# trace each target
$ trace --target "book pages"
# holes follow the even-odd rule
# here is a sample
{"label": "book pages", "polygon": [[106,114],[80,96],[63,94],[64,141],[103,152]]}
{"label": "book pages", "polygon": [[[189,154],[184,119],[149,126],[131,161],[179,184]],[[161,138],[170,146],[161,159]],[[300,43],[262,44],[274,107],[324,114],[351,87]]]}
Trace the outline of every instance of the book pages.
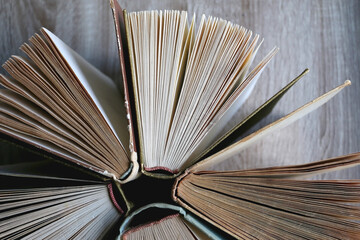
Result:
{"label": "book pages", "polygon": [[229,158],[238,153],[243,149],[252,144],[256,141],[271,133],[279,130],[289,125],[295,121],[301,118],[307,114],[313,111],[328,101],[337,94],[343,89],[352,83],[348,80],[343,84],[319,97],[310,102],[294,111],[286,116],[270,124],[250,135],[244,138],[223,150],[203,160],[196,164],[191,167],[191,171],[195,171],[206,170],[208,167],[213,166]]}
{"label": "book pages", "polygon": [[125,106],[124,108],[123,98],[113,81],[83,59],[83,58],[70,48],[56,36],[45,28],[41,29],[53,43],[70,67],[81,84],[89,95],[90,99],[94,102],[96,106],[123,147],[129,154],[129,134],[127,128]]}

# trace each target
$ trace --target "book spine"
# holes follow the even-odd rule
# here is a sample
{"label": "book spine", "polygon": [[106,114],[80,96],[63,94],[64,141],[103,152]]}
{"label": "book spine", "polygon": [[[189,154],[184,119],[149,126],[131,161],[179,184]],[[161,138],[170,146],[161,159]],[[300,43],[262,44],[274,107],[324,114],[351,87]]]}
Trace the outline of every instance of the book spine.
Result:
{"label": "book spine", "polygon": [[172,199],[176,202],[178,202],[177,194],[177,190],[178,186],[182,179],[186,177],[189,173],[189,171],[190,170],[186,169],[183,174],[182,174],[175,179],[174,184],[172,188],[172,195],[171,193]]}
{"label": "book spine", "polygon": [[[172,197],[175,202],[180,205],[183,212],[189,211],[188,212],[184,217],[187,220],[192,223],[200,229],[201,229],[212,239],[224,239],[224,237],[223,237],[212,230],[207,226],[209,225],[204,223],[206,222],[210,224],[214,227],[216,226],[219,229],[230,236],[232,233],[225,228],[224,226],[220,226],[216,223],[200,212],[196,210],[190,205],[177,196],[177,190],[181,181],[185,178],[191,176],[192,172],[191,171],[187,169],[184,174],[183,174],[177,178],[174,184],[172,191]],[[204,221],[199,220],[199,219],[203,219]],[[199,218],[195,218],[196,215]],[[189,213],[191,212],[192,214]]]}
{"label": "book spine", "polygon": [[112,189],[112,185],[110,182],[107,186],[110,198],[113,204],[118,211],[121,215],[125,213],[124,212],[123,210],[118,203],[114,195],[113,188]]}
{"label": "book spine", "polygon": [[124,13],[117,0],[110,0],[110,5],[112,10],[114,21],[118,50],[123,81],[125,102],[124,102],[127,115],[128,126],[129,136],[129,145],[131,166],[130,171],[124,174],[120,179],[120,183],[125,183],[135,179],[139,176],[139,168],[137,152],[138,152],[136,140],[135,135],[135,119],[133,118],[132,107],[132,102],[134,98],[131,97],[132,86],[131,81],[131,68],[129,64],[129,51],[125,48],[128,44],[125,32],[125,26]]}
{"label": "book spine", "polygon": [[115,29],[118,49],[120,64],[122,75],[124,88],[125,106],[127,114],[128,126],[129,133],[130,137],[130,142],[129,146],[130,152],[137,152],[137,147],[136,147],[134,130],[133,125],[133,120],[131,106],[129,81],[131,80],[131,75],[129,74],[126,66],[128,61],[128,53],[123,46],[126,44],[126,38],[123,38],[124,33],[121,32],[124,27],[124,19],[123,12],[120,6],[116,0],[110,0],[110,5],[113,13]]}
{"label": "book spine", "polygon": [[117,189],[120,194],[121,197],[124,202],[125,206],[124,205],[125,209],[126,207],[125,214],[124,216],[128,216],[131,210],[133,209],[134,205],[134,204],[127,199],[125,194],[121,187],[121,183],[118,181],[114,181],[113,183],[114,185]]}
{"label": "book spine", "polygon": [[[143,165],[145,164],[141,164],[141,173],[147,176],[160,179],[172,179],[177,177],[183,172],[181,172],[178,170],[172,170],[168,168],[164,167],[159,167],[147,168]],[[156,171],[161,171],[165,173],[153,172]]]}

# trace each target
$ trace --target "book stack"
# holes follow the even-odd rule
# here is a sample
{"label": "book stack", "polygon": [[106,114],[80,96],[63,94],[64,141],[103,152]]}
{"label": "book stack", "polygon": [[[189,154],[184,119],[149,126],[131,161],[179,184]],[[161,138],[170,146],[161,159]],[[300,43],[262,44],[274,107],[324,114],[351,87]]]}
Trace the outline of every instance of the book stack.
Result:
{"label": "book stack", "polygon": [[129,12],[121,9],[117,1],[111,0],[110,5],[113,13],[123,82],[121,89],[110,79],[87,62],[50,31],[44,28],[20,48],[27,57],[13,56],[2,65],[9,75],[0,75],[0,81],[4,89],[0,89],[0,131],[7,136],[6,140],[44,155],[37,161],[5,165],[0,168],[0,239],[41,239],[45,238],[64,239],[96,239],[100,238],[139,239],[220,239],[228,238],[247,239],[358,239],[360,235],[360,180],[311,180],[308,176],[360,165],[360,152],[302,165],[243,170],[213,171],[214,166],[231,158],[264,137],[285,127],[321,106],[350,84],[349,80],[265,127],[249,133],[249,129],[270,113],[281,97],[307,73],[307,69],[244,119],[234,120],[234,116],[249,97],[262,72],[278,51],[276,47],[254,66],[253,61],[263,40],[248,29],[222,19],[202,16],[196,31],[194,15],[190,21],[186,11],[155,11]]}

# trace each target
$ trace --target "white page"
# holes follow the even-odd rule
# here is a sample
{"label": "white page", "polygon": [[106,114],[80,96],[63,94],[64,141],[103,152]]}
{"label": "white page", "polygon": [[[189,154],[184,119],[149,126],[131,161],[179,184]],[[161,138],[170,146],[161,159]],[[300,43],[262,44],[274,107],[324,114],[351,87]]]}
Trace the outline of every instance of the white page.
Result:
{"label": "white page", "polygon": [[48,36],[69,65],[83,87],[91,98],[106,121],[112,131],[128,154],[130,157],[129,148],[129,134],[127,128],[126,112],[124,104],[124,98],[113,81],[90,64],[47,29],[42,28]]}
{"label": "white page", "polygon": [[[241,107],[250,96],[259,78],[266,66],[277,52],[279,48],[274,48],[267,56],[263,58],[261,62],[256,66],[248,76],[250,82],[245,87],[236,98],[232,104],[224,111],[221,114],[219,118],[215,124],[210,128],[207,134],[204,138],[196,148],[189,159],[198,159],[201,155],[209,146],[220,138],[224,133],[225,126],[230,124],[229,122],[234,115],[239,111]],[[232,129],[241,121],[234,121],[228,129]],[[255,55],[260,45],[259,45],[255,51],[254,55]],[[245,79],[243,83],[244,85],[247,80]]]}
{"label": "white page", "polygon": [[[193,153],[189,159],[196,159],[213,143],[221,137],[224,133],[223,131],[226,125],[228,125],[231,119],[239,110],[243,104],[250,95],[255,86],[258,79],[259,75],[254,79],[250,83],[239,96],[231,106],[216,123],[212,126],[207,134],[196,149],[195,149]],[[234,121],[233,125],[234,125],[238,123]]]}

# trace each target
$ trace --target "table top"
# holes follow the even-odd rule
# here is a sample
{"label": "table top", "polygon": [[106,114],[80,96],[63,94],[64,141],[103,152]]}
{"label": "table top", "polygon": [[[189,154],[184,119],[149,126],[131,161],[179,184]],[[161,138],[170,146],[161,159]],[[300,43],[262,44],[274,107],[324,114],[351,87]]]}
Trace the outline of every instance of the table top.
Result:
{"label": "table top", "polygon": [[[190,16],[195,12],[198,22],[202,14],[209,15],[226,19],[250,29],[264,38],[264,43],[258,53],[257,61],[275,46],[279,47],[280,51],[270,63],[260,78],[251,97],[241,109],[238,115],[240,117],[249,113],[270,97],[306,68],[311,71],[285,95],[267,118],[262,120],[255,128],[261,127],[281,117],[307,102],[349,79],[352,81],[352,85],[319,109],[282,130],[272,134],[243,151],[232,159],[214,168],[219,169],[241,169],[304,163],[360,151],[360,70],[360,56],[358,48],[360,44],[360,1],[345,0],[341,1],[297,1],[277,0],[269,1],[255,0],[166,0],[162,1],[152,0],[120,1],[121,6],[129,11],[157,9],[168,9],[187,10]],[[43,26],[50,30],[91,63],[113,79],[119,80],[120,72],[113,23],[108,1],[104,0],[51,1],[47,0],[0,0],[0,63],[4,62],[13,54],[17,55],[21,54],[18,48]],[[318,178],[360,178],[360,167],[320,176]],[[12,158],[11,150],[0,146],[0,154]],[[6,72],[1,68],[0,73]]]}

